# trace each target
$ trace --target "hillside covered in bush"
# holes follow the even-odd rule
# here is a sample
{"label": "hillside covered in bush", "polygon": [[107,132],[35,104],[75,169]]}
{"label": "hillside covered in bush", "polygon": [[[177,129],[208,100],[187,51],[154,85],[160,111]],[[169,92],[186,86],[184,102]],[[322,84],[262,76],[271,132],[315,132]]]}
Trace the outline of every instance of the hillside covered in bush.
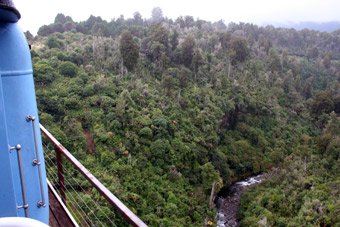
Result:
{"label": "hillside covered in bush", "polygon": [[340,99],[340,31],[326,33],[309,30],[280,29],[269,26],[261,27],[251,24],[225,24],[221,21],[213,23],[188,16],[172,20],[163,16],[161,10],[156,8],[151,19],[143,19],[138,12],[128,19],[121,17],[108,22],[92,15],[85,22],[74,22],[71,17],[58,14],[54,23],[40,28],[37,36],[25,33],[31,44],[40,121],[118,197],[151,226],[202,226],[206,220],[214,221],[216,211],[208,205],[213,184],[216,192],[239,179],[262,172],[271,171],[273,176],[268,182],[245,194],[240,215],[243,226],[257,226],[260,221],[276,226],[334,226],[340,224],[339,177],[340,131],[339,127]]}

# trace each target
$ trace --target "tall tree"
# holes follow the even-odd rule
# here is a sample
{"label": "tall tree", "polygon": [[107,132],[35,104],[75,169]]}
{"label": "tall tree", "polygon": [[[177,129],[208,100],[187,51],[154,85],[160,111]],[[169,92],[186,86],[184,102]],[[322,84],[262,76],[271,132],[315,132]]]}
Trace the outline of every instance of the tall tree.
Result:
{"label": "tall tree", "polygon": [[135,41],[134,41],[132,36],[130,32],[128,31],[124,31],[121,36],[120,41],[120,50],[122,57],[123,61],[123,65],[129,70],[127,71],[132,71],[136,65],[139,57],[139,47]]}
{"label": "tall tree", "polygon": [[178,40],[179,32],[178,34],[177,30],[174,30],[174,31],[171,36],[170,38],[170,42],[172,51],[174,51],[177,47],[179,42]]}
{"label": "tall tree", "polygon": [[137,11],[137,13],[136,11],[133,15],[135,25],[136,24],[141,26],[142,24],[143,26],[143,19],[141,14]]}
{"label": "tall tree", "polygon": [[194,53],[195,41],[193,37],[192,36],[188,36],[183,42],[181,47],[182,53],[182,62],[185,66],[189,68],[191,65]]}
{"label": "tall tree", "polygon": [[160,7],[156,7],[152,9],[152,17],[151,19],[153,23],[158,23],[163,21],[163,13],[161,8]]}
{"label": "tall tree", "polygon": [[231,56],[231,63],[234,65],[238,64],[236,63],[241,63],[245,61],[250,55],[250,50],[249,50],[247,41],[245,39],[236,37],[238,38],[232,38],[230,45],[231,49],[230,58]]}
{"label": "tall tree", "polygon": [[66,23],[66,18],[64,14],[60,13],[55,17],[54,23],[58,23],[62,24]]}
{"label": "tall tree", "polygon": [[161,25],[163,24],[156,24],[152,26],[151,25],[150,32],[150,37],[152,42],[157,42],[161,43],[167,50],[169,47],[169,32],[166,28]]}

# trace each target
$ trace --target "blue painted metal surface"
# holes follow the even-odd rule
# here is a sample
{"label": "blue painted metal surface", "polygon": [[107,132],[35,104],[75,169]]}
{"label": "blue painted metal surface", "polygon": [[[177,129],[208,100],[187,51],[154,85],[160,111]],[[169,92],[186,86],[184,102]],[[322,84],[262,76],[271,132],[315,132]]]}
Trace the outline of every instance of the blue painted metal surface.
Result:
{"label": "blue painted metal surface", "polygon": [[[27,198],[28,210],[27,214],[32,218],[48,224],[49,212],[45,165],[43,159],[43,153],[34,87],[31,58],[28,44],[24,35],[16,23],[19,18],[12,11],[4,9],[0,9],[0,217],[13,217],[17,216],[21,217],[25,216],[24,208],[20,208],[24,203],[23,198],[21,176],[19,171],[18,152],[10,148],[20,143],[21,147],[22,164],[25,193]],[[36,158],[35,139],[33,125],[34,124],[36,128],[36,135],[37,143],[41,164],[41,175],[43,190],[40,189],[39,173],[38,166],[31,163]],[[45,206],[38,207],[38,202],[42,200],[42,196],[45,198]],[[33,123],[25,118],[29,115],[35,116],[35,120]],[[42,190],[44,195],[41,195]]]}

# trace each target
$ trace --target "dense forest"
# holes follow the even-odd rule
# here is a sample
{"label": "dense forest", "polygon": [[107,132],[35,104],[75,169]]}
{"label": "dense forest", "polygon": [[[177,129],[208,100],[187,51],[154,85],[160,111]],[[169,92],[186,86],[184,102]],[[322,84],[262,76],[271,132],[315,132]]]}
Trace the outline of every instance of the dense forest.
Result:
{"label": "dense forest", "polygon": [[191,226],[214,225],[216,211],[209,203],[212,188],[216,192],[238,180],[262,172],[269,172],[271,177],[264,183],[246,192],[242,198],[239,216],[241,226],[340,226],[340,118],[340,30],[331,33],[259,26],[243,23],[231,23],[227,25],[220,21],[214,23],[187,16],[174,20],[164,17],[160,8],[155,8],[150,19],[144,19],[137,11],[131,19],[122,16],[108,22],[92,15],[84,22],[74,22],[71,17],[59,13],[52,24],[42,26],[35,37],[26,31],[26,35],[31,45],[40,121],[57,138],[118,197],[150,226]]}

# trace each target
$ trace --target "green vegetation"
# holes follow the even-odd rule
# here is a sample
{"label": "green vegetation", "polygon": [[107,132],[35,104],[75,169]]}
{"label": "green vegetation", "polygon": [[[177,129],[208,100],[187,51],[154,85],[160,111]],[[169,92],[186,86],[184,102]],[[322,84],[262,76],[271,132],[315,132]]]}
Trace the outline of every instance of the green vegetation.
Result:
{"label": "green vegetation", "polygon": [[[214,221],[215,210],[208,207],[212,184],[216,191],[238,179],[265,171],[272,171],[273,179],[244,195],[240,215],[243,226],[257,226],[259,222],[277,226],[334,226],[340,224],[339,197],[339,179],[340,47],[339,31],[331,33],[323,33],[309,30],[277,29],[270,26],[260,27],[245,23],[224,25],[221,21],[214,23],[194,19],[189,16],[181,17],[174,21],[164,18],[160,9],[156,7],[150,20],[143,20],[138,12],[130,19],[118,18],[108,22],[92,15],[87,21],[76,23],[69,17],[59,14],[53,24],[41,27],[37,37],[31,38],[40,121],[116,195],[150,226],[201,226],[207,220]],[[96,146],[89,146],[87,139],[93,137]]]}
{"label": "green vegetation", "polygon": [[245,194],[242,201],[242,208],[240,213],[242,226],[258,226],[259,223],[264,222],[271,226],[337,226],[340,222],[340,218],[339,214],[340,210],[340,179],[339,175],[340,165],[339,159],[340,153],[340,122],[333,112],[330,120],[323,133],[316,138],[316,144],[312,144],[309,137],[305,137],[300,145],[295,152],[284,160],[283,166],[274,173],[272,177],[263,185],[257,187]]}

